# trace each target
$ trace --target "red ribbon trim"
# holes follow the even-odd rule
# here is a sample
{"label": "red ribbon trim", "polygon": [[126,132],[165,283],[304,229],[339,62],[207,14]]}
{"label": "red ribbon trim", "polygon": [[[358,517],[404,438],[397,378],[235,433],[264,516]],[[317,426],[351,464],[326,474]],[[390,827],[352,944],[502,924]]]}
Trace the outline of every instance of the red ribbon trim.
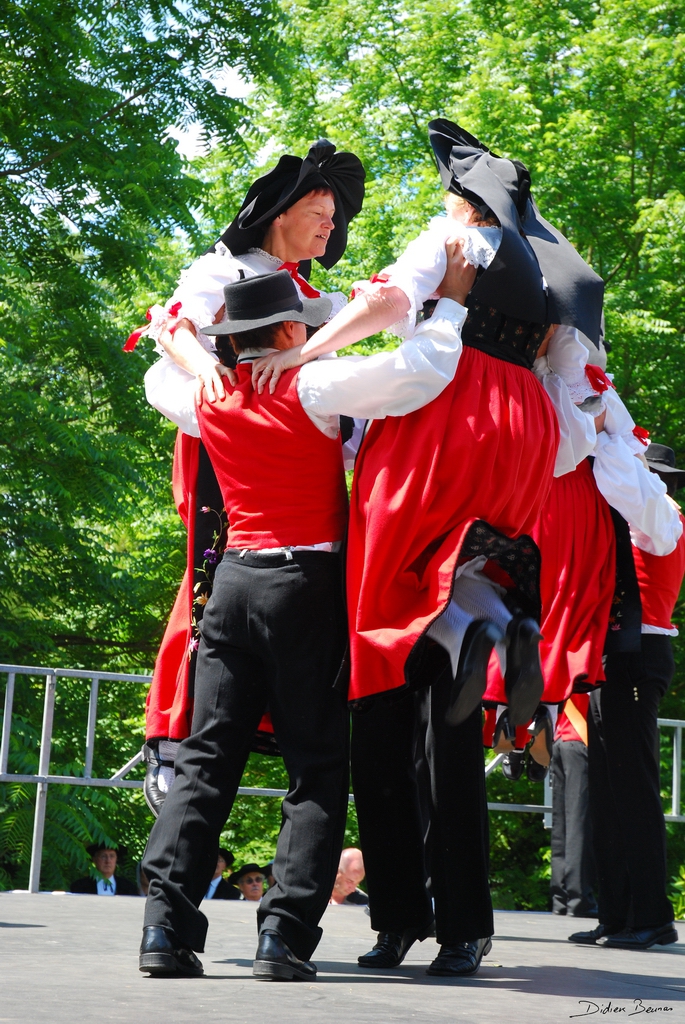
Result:
{"label": "red ribbon trim", "polygon": [[632,432],[636,439],[642,443],[645,447],[649,446],[650,442],[649,440],[650,432],[646,429],[636,424]]}
{"label": "red ribbon trim", "polygon": [[606,391],[611,387],[615,389],[615,387],[605,373],[599,366],[588,364],[585,371],[587,379],[595,391],[600,394]]}
{"label": "red ribbon trim", "polygon": [[[147,329],[147,324],[131,332],[125,343],[122,350],[125,352],[130,352],[134,350],[140,339]],[[182,306],[181,300],[172,305],[168,311],[169,317],[175,321]],[[171,333],[173,334],[177,324],[169,321],[167,326]],[[146,310],[146,318],[148,322],[152,320],[150,309]]]}
{"label": "red ribbon trim", "polygon": [[277,270],[286,270],[294,281],[299,287],[304,296],[312,299],[320,297],[320,292],[312,287],[299,273],[299,263],[295,262],[288,262],[281,265]]}

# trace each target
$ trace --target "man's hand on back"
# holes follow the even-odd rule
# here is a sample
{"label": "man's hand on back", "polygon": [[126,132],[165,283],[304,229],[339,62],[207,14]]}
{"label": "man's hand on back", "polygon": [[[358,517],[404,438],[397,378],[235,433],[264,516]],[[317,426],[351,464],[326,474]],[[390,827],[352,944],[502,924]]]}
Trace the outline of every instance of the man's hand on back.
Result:
{"label": "man's hand on back", "polygon": [[441,283],[437,290],[441,297],[450,298],[464,306],[467,296],[474,284],[476,277],[476,268],[472,266],[464,259],[462,247],[460,240],[446,242],[447,268]]}

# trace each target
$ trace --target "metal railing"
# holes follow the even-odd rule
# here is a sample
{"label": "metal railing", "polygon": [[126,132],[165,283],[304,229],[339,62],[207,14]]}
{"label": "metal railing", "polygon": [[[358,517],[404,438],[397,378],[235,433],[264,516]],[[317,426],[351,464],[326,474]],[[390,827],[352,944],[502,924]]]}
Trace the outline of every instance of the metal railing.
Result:
{"label": "metal railing", "polygon": [[[78,786],[142,789],[144,781],[127,779],[126,775],[143,760],[141,750],[109,778],[92,778],[96,731],[99,687],[101,682],[121,682],[149,685],[152,677],[147,675],[4,664],[0,664],[0,674],[7,673],[0,751],[0,783],[16,783],[35,784],[37,788],[29,879],[29,892],[39,892],[48,789],[50,784]],[[90,683],[83,776],[50,774],[50,770],[57,678],[81,679]],[[34,774],[17,774],[8,772],[16,675],[40,676],[45,678],[45,689],[38,772]],[[664,816],[666,821],[685,822],[685,815],[681,814],[682,738],[685,721],[672,719],[658,719],[659,728],[674,728],[671,813]],[[545,827],[551,827],[551,789],[548,775],[544,782],[544,804],[487,803],[490,811],[523,813],[542,813],[545,817]],[[257,787],[239,787],[238,794],[244,796],[285,797],[286,790]],[[499,754],[486,764],[485,775],[489,775],[501,762],[505,755]],[[350,793],[349,802],[354,803],[354,796]]]}

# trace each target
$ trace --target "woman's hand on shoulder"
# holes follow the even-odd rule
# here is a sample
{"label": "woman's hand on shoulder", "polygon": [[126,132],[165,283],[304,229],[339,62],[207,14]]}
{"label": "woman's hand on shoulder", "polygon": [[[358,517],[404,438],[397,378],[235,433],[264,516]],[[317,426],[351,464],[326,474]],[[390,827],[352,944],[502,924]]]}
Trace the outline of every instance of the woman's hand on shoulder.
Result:
{"label": "woman's hand on shoulder", "polygon": [[234,370],[219,362],[214,361],[210,356],[209,361],[197,368],[195,398],[200,404],[205,396],[211,404],[223,398],[225,394],[223,379],[225,376],[233,387],[237,384],[237,376]]}
{"label": "woman's hand on shoulder", "polygon": [[265,386],[269,381],[269,392],[273,394],[281,376],[285,371],[302,365],[308,360],[301,356],[303,345],[267,355],[255,360],[252,366],[252,384],[259,394],[263,393]]}

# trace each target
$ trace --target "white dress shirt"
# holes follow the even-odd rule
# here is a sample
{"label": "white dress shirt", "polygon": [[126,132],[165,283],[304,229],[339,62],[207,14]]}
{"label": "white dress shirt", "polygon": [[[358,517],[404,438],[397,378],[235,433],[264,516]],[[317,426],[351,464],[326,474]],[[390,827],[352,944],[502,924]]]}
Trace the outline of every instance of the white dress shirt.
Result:
{"label": "white dress shirt", "polygon": [[[467,315],[466,308],[451,299],[443,298],[438,301],[433,317],[419,325],[412,338],[405,341],[394,350],[369,356],[349,356],[319,359],[300,367],[297,383],[298,396],[309,418],[327,437],[336,438],[339,431],[339,415],[346,415],[361,420],[376,419],[407,414],[420,408],[436,398],[454,378],[462,350],[461,327]],[[165,388],[146,389],[148,401],[185,433],[200,436],[194,399],[195,379],[190,378],[181,384],[167,380]],[[266,354],[267,349],[252,353],[242,353],[241,361]]]}
{"label": "white dress shirt", "polygon": [[97,880],[97,895],[112,896],[116,894],[116,879],[114,875],[109,879],[101,878]]}

